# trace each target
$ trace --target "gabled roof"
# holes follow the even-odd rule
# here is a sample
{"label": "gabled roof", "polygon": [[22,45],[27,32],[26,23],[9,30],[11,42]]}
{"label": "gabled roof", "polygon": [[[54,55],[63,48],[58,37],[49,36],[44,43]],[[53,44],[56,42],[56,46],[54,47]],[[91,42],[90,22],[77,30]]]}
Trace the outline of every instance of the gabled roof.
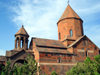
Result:
{"label": "gabled roof", "polygon": [[80,37],[75,41],[66,48],[69,48],[73,46],[83,38],[87,35],[84,35]]}
{"label": "gabled roof", "polygon": [[29,36],[24,27],[23,28],[23,24],[19,31],[15,34],[15,36],[18,35],[24,35]]}
{"label": "gabled roof", "polygon": [[42,46],[51,47],[62,48],[66,48],[66,47],[61,41],[57,40],[44,39],[40,38],[32,38],[33,42],[35,42],[37,46]]}
{"label": "gabled roof", "polygon": [[64,19],[67,18],[76,18],[81,19],[76,12],[72,9],[70,5],[68,3],[68,5],[63,14],[59,20],[59,21]]}
{"label": "gabled roof", "polygon": [[4,56],[0,56],[0,61],[6,61],[6,57]]}
{"label": "gabled roof", "polygon": [[[33,55],[34,55],[34,52],[31,50],[22,50],[18,52],[10,57],[10,58],[14,58],[15,56],[19,56],[19,57],[26,53],[29,53]],[[22,53],[23,53],[23,54],[22,55]],[[27,55],[28,55],[29,54],[27,54]]]}
{"label": "gabled roof", "polygon": [[20,53],[23,52],[34,54],[35,53],[31,50],[27,50],[21,49],[23,50],[18,51],[20,50],[16,50],[6,51],[6,55],[7,57],[11,57],[15,56]]}
{"label": "gabled roof", "polygon": [[84,35],[80,37],[70,45],[66,48],[74,47],[73,46],[75,45],[84,38],[86,37],[89,41],[91,41],[99,50],[99,47],[94,44],[86,35]]}

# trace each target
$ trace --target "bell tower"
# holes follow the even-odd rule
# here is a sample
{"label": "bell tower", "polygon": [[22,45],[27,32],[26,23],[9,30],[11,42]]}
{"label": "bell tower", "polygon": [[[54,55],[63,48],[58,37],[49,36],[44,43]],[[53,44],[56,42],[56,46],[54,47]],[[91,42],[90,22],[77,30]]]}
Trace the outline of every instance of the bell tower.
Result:
{"label": "bell tower", "polygon": [[18,50],[23,50],[21,49],[27,50],[28,48],[28,40],[29,36],[25,29],[24,30],[23,24],[19,31],[15,34],[15,49]]}
{"label": "bell tower", "polygon": [[[62,41],[67,40],[67,42],[70,41],[71,41],[71,42],[76,40],[80,37],[84,35],[83,28],[83,21],[82,20],[77,14],[71,7],[69,4],[68,5],[63,14],[59,20],[57,24],[58,26],[58,40]],[[67,45],[69,45],[68,43]]]}

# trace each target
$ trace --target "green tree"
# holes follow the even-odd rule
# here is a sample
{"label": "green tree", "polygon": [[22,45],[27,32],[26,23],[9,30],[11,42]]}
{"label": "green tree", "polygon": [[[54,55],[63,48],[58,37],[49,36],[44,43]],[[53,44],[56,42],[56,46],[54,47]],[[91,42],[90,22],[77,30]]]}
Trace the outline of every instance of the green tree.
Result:
{"label": "green tree", "polygon": [[71,69],[71,70],[66,73],[66,75],[100,75],[100,55],[98,55],[94,57],[94,60],[91,60],[88,56],[86,59],[83,63],[77,63],[77,65]]}
{"label": "green tree", "polygon": [[58,74],[54,71],[50,74],[52,75],[56,75]]}
{"label": "green tree", "polygon": [[10,61],[7,62],[0,75],[36,75],[39,69],[37,64],[33,57],[31,56],[29,56],[26,58],[27,62],[23,62],[25,63],[21,65],[15,64],[14,67],[11,67],[11,65]]}
{"label": "green tree", "polygon": [[3,68],[2,69],[1,75],[12,75],[12,69],[10,65],[11,65],[10,60],[8,61],[7,62]]}

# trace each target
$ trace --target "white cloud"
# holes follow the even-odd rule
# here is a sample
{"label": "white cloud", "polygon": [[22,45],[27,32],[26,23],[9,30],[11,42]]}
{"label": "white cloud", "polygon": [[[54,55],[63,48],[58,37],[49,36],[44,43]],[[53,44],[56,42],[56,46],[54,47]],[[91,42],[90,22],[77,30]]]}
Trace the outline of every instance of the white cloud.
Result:
{"label": "white cloud", "polygon": [[6,52],[5,50],[1,49],[0,50],[0,56],[5,56]]}
{"label": "white cloud", "polygon": [[100,40],[99,42],[100,38],[100,34],[99,36],[100,29],[100,25],[91,25],[90,29],[89,27],[85,27],[85,31],[88,37],[99,47],[100,47]]}
{"label": "white cloud", "polygon": [[[65,0],[19,0],[19,4],[15,7],[13,7],[13,12],[15,13],[14,16],[13,20],[16,24],[18,28],[18,30],[21,26],[23,24],[30,36],[33,37],[47,38],[52,39],[57,39],[57,24],[56,24],[58,20],[62,14],[65,9],[67,5],[67,1]],[[79,1],[79,0],[74,1],[70,0],[72,1],[70,2],[73,9],[75,9],[75,10],[79,15],[85,17],[82,15],[88,15],[88,19],[90,15],[91,17],[93,13],[94,14],[98,12],[100,12],[99,7],[100,9],[100,2],[96,3],[95,4],[94,1],[86,0],[81,0],[81,4]],[[85,30],[86,34],[93,40],[94,40],[95,43],[100,44],[98,41],[100,39],[98,38],[97,37],[99,37],[98,33],[99,32],[93,30],[97,29],[92,26],[90,27],[93,28],[89,30],[90,25],[87,24],[87,27],[85,24],[85,28],[87,28],[87,30]],[[92,38],[95,36],[98,36],[94,38],[96,38],[96,39]],[[98,25],[98,28],[100,28],[100,25]],[[86,20],[87,17],[83,18]],[[92,32],[94,31],[94,35]],[[93,2],[94,4],[93,6]]]}
{"label": "white cloud", "polygon": [[50,38],[54,39],[57,38],[57,26],[56,24],[58,20],[59,13],[62,9],[64,7],[63,5],[65,1],[57,0],[53,1],[55,0],[41,0],[43,1],[35,0],[21,0],[21,3],[17,6],[14,8],[13,9],[16,14],[13,19],[13,21],[17,24],[18,28],[22,25],[20,24],[23,24],[30,35],[31,36],[33,36],[45,38]]}
{"label": "white cloud", "polygon": [[90,15],[95,13],[100,12],[99,8],[100,10],[100,3],[97,4],[86,8],[85,8],[77,10],[78,12],[84,15]]}

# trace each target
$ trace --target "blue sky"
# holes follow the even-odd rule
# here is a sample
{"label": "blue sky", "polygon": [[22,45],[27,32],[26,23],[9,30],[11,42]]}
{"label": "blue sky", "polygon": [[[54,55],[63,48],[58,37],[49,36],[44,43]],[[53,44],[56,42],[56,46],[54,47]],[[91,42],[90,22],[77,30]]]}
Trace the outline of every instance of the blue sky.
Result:
{"label": "blue sky", "polygon": [[[67,0],[0,0],[0,55],[4,55],[6,51],[6,50],[10,50],[14,49],[14,42],[15,38],[14,35],[18,30],[21,27],[22,23],[29,34],[30,36],[29,40],[32,37],[37,37],[44,38],[53,39],[57,40],[58,36],[57,35],[57,26],[56,24],[59,19],[61,16],[63,12],[67,6]],[[83,28],[84,26],[84,31],[85,35],[87,35],[96,45],[100,47],[100,13],[100,0],[70,0],[70,4],[71,6],[78,14],[83,20],[84,21]]]}

